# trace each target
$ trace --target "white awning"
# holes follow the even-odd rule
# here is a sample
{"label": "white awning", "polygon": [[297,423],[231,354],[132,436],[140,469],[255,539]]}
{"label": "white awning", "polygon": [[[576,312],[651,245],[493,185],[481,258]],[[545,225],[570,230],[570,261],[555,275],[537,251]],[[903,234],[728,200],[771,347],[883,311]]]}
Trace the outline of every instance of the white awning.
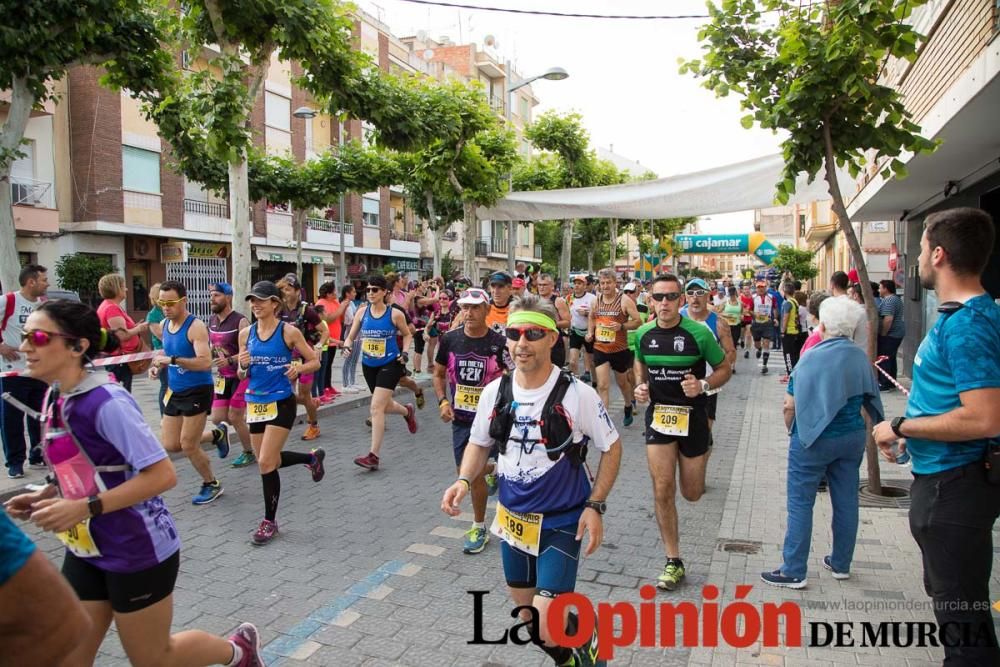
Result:
{"label": "white awning", "polygon": [[[586,218],[658,219],[734,212],[774,206],[775,184],[780,181],[784,163],[781,155],[772,155],[712,169],[649,181],[612,186],[512,193],[490,208],[480,207],[477,212],[481,220],[548,220]],[[827,185],[820,175],[809,185],[804,175],[798,179],[796,194],[790,199],[789,204],[828,199]],[[845,170],[837,177],[846,197],[855,191],[854,182]]]}

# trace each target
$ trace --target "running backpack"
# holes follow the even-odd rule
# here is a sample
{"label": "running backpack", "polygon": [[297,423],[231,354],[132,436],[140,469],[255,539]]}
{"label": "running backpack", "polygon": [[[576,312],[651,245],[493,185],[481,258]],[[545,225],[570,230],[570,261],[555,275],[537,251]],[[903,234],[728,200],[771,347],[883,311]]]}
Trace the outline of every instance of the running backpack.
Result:
{"label": "running backpack", "polygon": [[317,328],[306,320],[305,314],[310,304],[304,301],[299,304],[298,314],[294,325],[298,330],[302,332],[307,342],[311,345],[317,344],[321,338],[321,333]]}
{"label": "running backpack", "polygon": [[[586,459],[588,437],[584,437],[580,442],[572,442],[573,431],[571,418],[564,408],[563,401],[570,385],[577,381],[569,372],[560,371],[556,384],[543,406],[541,419],[531,424],[540,427],[541,435],[540,443],[544,446],[550,460],[555,461],[565,452],[573,467],[579,467]],[[515,421],[517,404],[513,397],[512,374],[505,374],[501,379],[496,401],[491,416],[489,435],[498,445],[500,453],[504,455]]]}

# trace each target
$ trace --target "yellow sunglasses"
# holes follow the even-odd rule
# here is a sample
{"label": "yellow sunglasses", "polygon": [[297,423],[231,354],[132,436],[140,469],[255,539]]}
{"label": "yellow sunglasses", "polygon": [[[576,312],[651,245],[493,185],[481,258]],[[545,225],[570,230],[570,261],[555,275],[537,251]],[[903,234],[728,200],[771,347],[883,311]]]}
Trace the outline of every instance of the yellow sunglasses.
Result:
{"label": "yellow sunglasses", "polygon": [[170,300],[163,300],[161,299],[156,302],[160,307],[165,307],[174,306],[183,301],[187,297],[181,297],[181,298]]}

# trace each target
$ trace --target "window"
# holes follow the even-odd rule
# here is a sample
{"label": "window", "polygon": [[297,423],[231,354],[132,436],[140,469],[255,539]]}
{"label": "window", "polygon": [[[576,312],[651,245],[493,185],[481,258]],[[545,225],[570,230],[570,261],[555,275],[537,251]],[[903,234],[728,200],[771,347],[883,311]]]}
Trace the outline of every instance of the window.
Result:
{"label": "window", "polygon": [[290,123],[290,117],[291,113],[290,106],[291,102],[289,98],[283,97],[271,92],[265,92],[265,124],[274,128],[290,132],[291,128]]}
{"label": "window", "polygon": [[530,119],[530,109],[527,97],[519,97],[519,106],[520,104],[519,114],[522,119],[526,124]]}
{"label": "window", "polygon": [[361,130],[361,142],[363,147],[371,147],[374,143],[374,137],[375,127],[370,123],[363,120]]}
{"label": "window", "polygon": [[122,149],[123,153],[123,188],[127,190],[160,194],[160,153],[123,145]]}
{"label": "window", "polygon": [[806,214],[799,214],[799,237],[804,237],[806,234]]}
{"label": "window", "polygon": [[364,197],[363,200],[363,225],[373,227],[378,227],[380,222],[379,217],[380,203],[379,199]]}

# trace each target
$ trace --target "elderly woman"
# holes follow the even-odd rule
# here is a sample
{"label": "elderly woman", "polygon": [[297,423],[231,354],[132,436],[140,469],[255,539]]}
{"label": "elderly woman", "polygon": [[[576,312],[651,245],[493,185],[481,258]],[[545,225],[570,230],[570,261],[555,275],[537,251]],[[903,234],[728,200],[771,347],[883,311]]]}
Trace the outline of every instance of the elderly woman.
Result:
{"label": "elderly woman", "polygon": [[[140,351],[142,346],[142,334],[149,329],[149,324],[144,321],[136,324],[120,304],[125,302],[127,291],[125,278],[118,274],[107,274],[98,281],[98,290],[104,301],[96,308],[101,327],[115,334],[119,339],[122,353],[126,354]],[[124,363],[107,367],[107,369],[127,391],[131,392],[132,386],[133,374],[129,364]]]}
{"label": "elderly woman", "polygon": [[770,585],[798,589],[806,587],[807,563],[811,541],[813,508],[820,479],[825,476],[828,481],[833,511],[832,529],[833,537],[832,553],[823,557],[823,564],[835,579],[848,579],[855,546],[859,517],[859,467],[864,454],[866,434],[861,408],[865,409],[875,424],[882,420],[883,411],[877,382],[867,354],[850,339],[862,307],[846,299],[826,299],[819,307],[819,326],[823,340],[802,357],[788,384],[784,407],[785,422],[790,434],[787,477],[787,504],[788,518],[781,568],[761,574],[761,579]]}

